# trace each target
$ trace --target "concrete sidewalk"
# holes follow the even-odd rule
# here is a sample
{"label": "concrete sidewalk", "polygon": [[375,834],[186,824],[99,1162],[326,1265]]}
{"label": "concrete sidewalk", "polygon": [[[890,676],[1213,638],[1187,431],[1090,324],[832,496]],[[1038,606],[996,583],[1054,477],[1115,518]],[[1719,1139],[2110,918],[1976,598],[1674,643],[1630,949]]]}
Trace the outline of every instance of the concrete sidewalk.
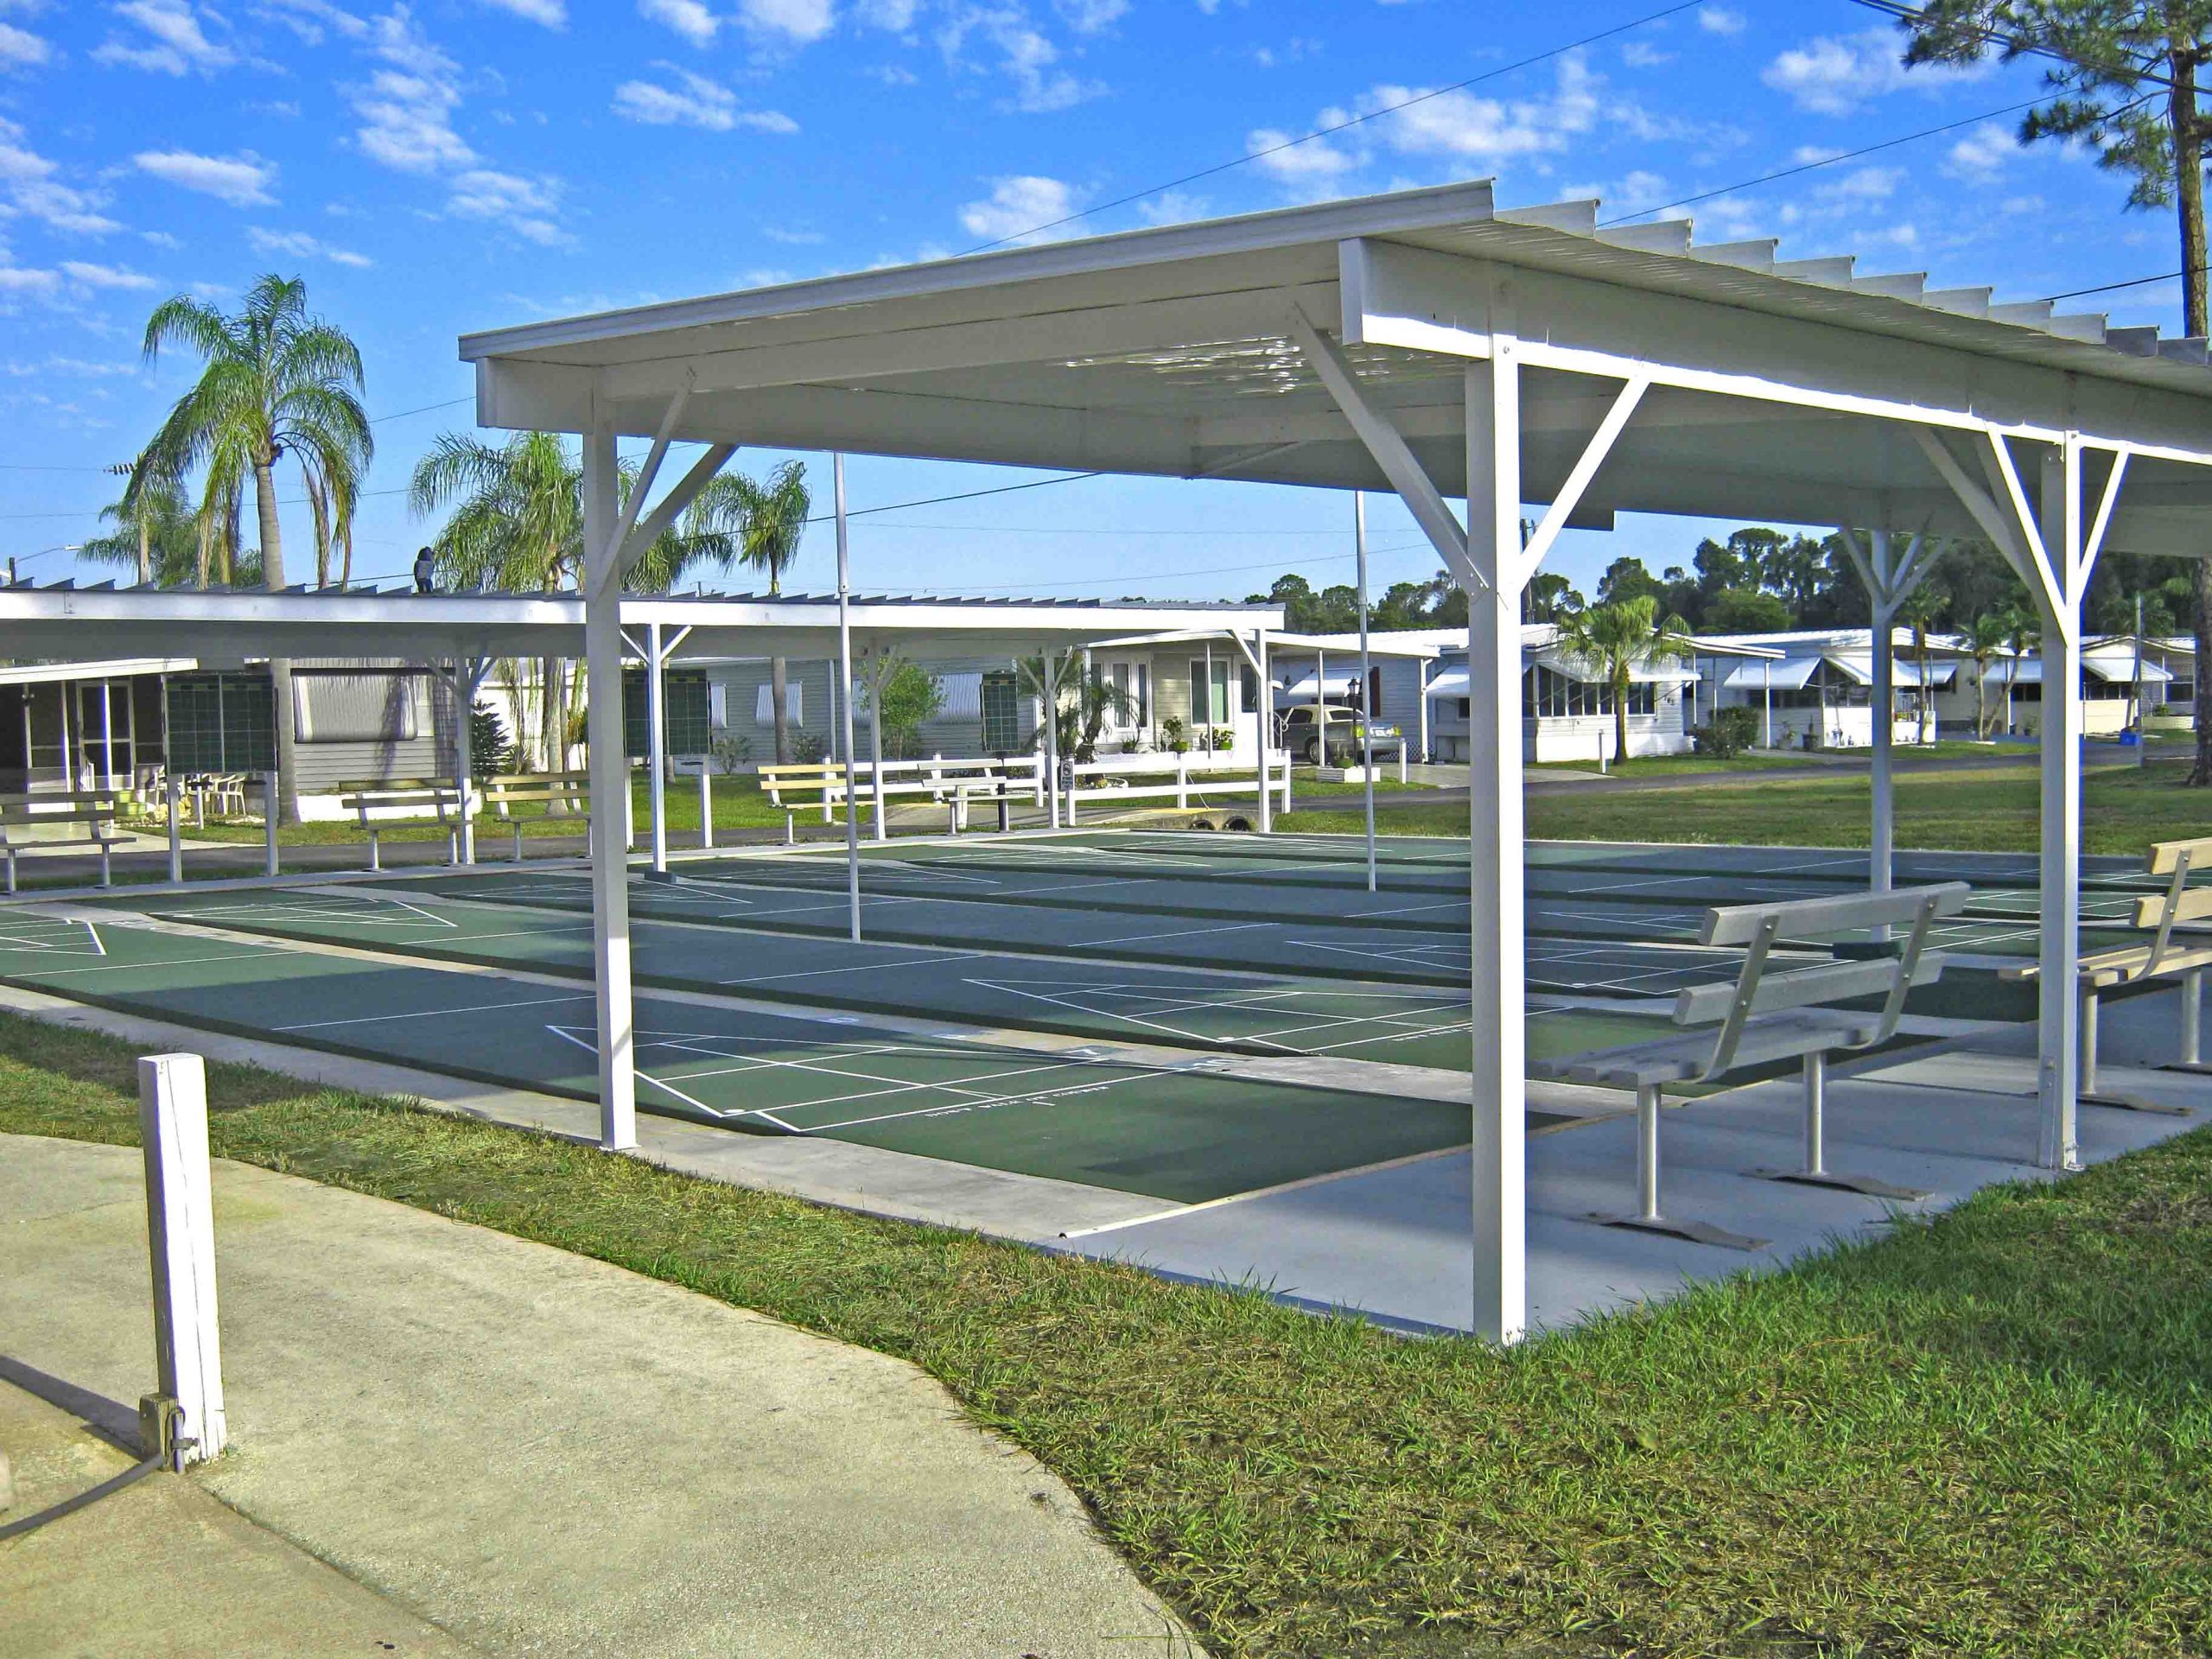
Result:
{"label": "concrete sidewalk", "polygon": [[[10,1659],[177,1659],[177,1656],[283,1654],[289,1659],[345,1659],[387,1652],[422,1659],[467,1659],[474,1651],[231,1510],[193,1481],[159,1472],[0,1548],[0,1655]],[[29,1393],[0,1381],[0,1444],[14,1463],[16,1504],[0,1519],[16,1520],[78,1494],[131,1466],[134,1459],[71,1415]]]}
{"label": "concrete sidewalk", "polygon": [[[232,1451],[188,1480],[418,1621],[489,1656],[922,1656],[979,1659],[1197,1652],[1174,1621],[1092,1532],[1071,1493],[1033,1459],[967,1423],[942,1388],[912,1367],[608,1266],[407,1208],[245,1166],[217,1163],[217,1260]],[[130,1402],[151,1385],[144,1212],[136,1150],[0,1135],[0,1342],[10,1359]],[[48,1594],[109,1569],[105,1555],[88,1548]]]}

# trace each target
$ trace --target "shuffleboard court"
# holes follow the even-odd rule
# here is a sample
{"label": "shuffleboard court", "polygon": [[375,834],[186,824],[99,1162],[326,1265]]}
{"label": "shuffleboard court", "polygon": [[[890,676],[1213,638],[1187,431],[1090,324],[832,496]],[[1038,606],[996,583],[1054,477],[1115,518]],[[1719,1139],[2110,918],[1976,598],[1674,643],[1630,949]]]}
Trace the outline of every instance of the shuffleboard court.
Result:
{"label": "shuffleboard court", "polygon": [[[646,995],[637,999],[640,1106],[655,1112],[752,1132],[821,1135],[972,1165],[1192,1203],[1465,1144],[1467,1111],[1449,1103],[1255,1082],[1217,1074],[1204,1059],[1171,1069],[1108,1063],[1086,1056],[917,1037],[847,1016],[804,1017],[698,1007]],[[154,926],[90,924],[19,911],[0,917],[0,981],[206,1028],[404,1064],[463,1077],[588,1099],[595,1095],[592,994],[480,973],[365,962],[278,944],[219,940]]]}
{"label": "shuffleboard court", "polygon": [[[1268,1054],[1327,1054],[1463,1071],[1471,1065],[1466,990],[1363,983],[1348,976],[1332,983],[1072,959],[1048,963],[1018,956],[815,936],[755,933],[735,927],[640,918],[632,920],[633,971],[639,984],[869,1012],[898,1013],[993,1027],[1052,1031],[1090,1038]],[[111,908],[278,938],[367,948],[429,959],[591,978],[590,920],[575,910],[404,893],[367,885],[137,895],[109,901]]]}
{"label": "shuffleboard court", "polygon": [[[925,899],[866,893],[862,903],[863,931],[872,939],[923,945],[1005,950],[1033,955],[1224,968],[1334,981],[1346,979],[1460,988],[1469,983],[1471,957],[1465,932],[1264,921],[1212,922],[1176,916],[1000,905],[973,898]],[[1630,936],[1585,939],[1530,934],[1525,969],[1533,988],[1622,996],[1668,996],[1687,986],[1732,977],[1740,960],[1733,952],[1644,942]],[[632,912],[771,931],[843,934],[849,921],[844,894],[812,894],[683,873],[670,881],[632,881]],[[588,911],[589,878],[580,872],[487,873],[408,881],[408,889],[429,894]]]}

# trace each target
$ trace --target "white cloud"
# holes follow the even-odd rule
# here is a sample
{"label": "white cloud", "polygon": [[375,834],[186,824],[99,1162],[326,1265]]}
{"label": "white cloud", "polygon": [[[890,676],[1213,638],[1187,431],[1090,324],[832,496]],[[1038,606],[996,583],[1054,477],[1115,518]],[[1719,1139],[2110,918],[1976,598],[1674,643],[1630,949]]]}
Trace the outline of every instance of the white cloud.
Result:
{"label": "white cloud", "polygon": [[1948,176],[1974,184],[1991,184],[2000,175],[2005,165],[2019,153],[2019,146],[2012,133],[1997,124],[1990,123],[1977,126],[1952,146],[1942,169]]}
{"label": "white cloud", "polygon": [[1648,41],[1631,40],[1622,46],[1620,54],[1623,63],[1629,67],[1637,68],[1660,67],[1675,60],[1678,54],[1663,49]]}
{"label": "white cloud", "polygon": [[1055,10],[1071,27],[1082,33],[1095,33],[1106,29],[1128,13],[1131,0],[1054,0]]}
{"label": "white cloud", "polygon": [[325,0],[260,0],[264,8],[274,8],[274,11],[264,10],[262,15],[274,16],[309,45],[320,45],[324,39],[326,29],[353,41],[367,37],[371,26],[360,17]]}
{"label": "white cloud", "polygon": [[[64,185],[56,178],[57,165],[29,147],[23,127],[0,117],[0,182],[5,182],[12,211],[40,220],[54,229],[77,234],[101,235],[122,228],[117,221],[97,211],[105,201],[105,197]],[[0,208],[0,218],[9,210]]]}
{"label": "white cloud", "polygon": [[1205,199],[1182,191],[1170,189],[1137,206],[1138,215],[1147,225],[1158,226],[1194,221],[1206,216],[1210,205]]}
{"label": "white cloud", "polygon": [[567,21],[565,0],[485,0],[485,3],[548,28],[561,29],[565,27]]}
{"label": "white cloud", "polygon": [[1724,36],[1732,36],[1742,33],[1747,25],[1744,15],[1721,4],[1705,4],[1699,9],[1698,20],[1700,28],[1706,32]]}
{"label": "white cloud", "polygon": [[[1413,154],[1441,154],[1482,164],[1565,148],[1568,138],[1591,130],[1599,108],[1596,80],[1581,53],[1571,53],[1560,60],[1554,93],[1549,98],[1508,102],[1478,97],[1464,91],[1446,92],[1382,119],[1382,136],[1399,151]],[[1414,89],[1378,85],[1370,95],[1373,105],[1391,105],[1417,96]]]}
{"label": "white cloud", "polygon": [[[1248,134],[1248,150],[1262,170],[1295,189],[1326,194],[1337,180],[1361,165],[1364,158],[1329,138],[1314,138],[1294,144],[1295,135],[1276,129],[1259,129]],[[1325,127],[1348,118],[1344,111],[1324,111],[1319,124]]]}
{"label": "white cloud", "polygon": [[131,40],[111,35],[91,54],[96,61],[181,76],[195,70],[207,73],[226,67],[238,61],[236,52],[209,39],[199,12],[186,0],[123,0],[111,8],[117,16],[137,25],[143,35]]}
{"label": "white cloud", "polygon": [[548,178],[529,179],[486,168],[462,172],[453,180],[446,210],[456,218],[498,221],[529,240],[545,245],[562,245],[570,239],[556,222],[560,190],[559,181]]}
{"label": "white cloud", "polygon": [[1065,181],[1040,175],[1017,175],[995,179],[989,199],[968,203],[959,210],[959,221],[966,232],[986,240],[1027,244],[1058,238],[1071,233],[1072,227],[1052,224],[1075,213],[1078,201],[1075,189]]}
{"label": "white cloud", "polygon": [[1923,90],[1939,90],[1948,82],[1978,77],[1985,69],[1928,66],[1909,71],[1902,61],[1897,36],[1893,31],[1876,27],[1848,36],[1821,36],[1782,52],[1761,73],[1765,85],[1789,96],[1802,110],[1828,115],[1847,114],[1874,99],[1909,86]]}
{"label": "white cloud", "polygon": [[280,256],[302,259],[319,258],[346,267],[359,269],[371,267],[372,261],[364,255],[329,245],[303,232],[276,232],[256,226],[247,230],[247,239],[256,252],[267,256]]}
{"label": "white cloud", "polygon": [[1889,200],[1904,176],[1904,168],[1870,166],[1855,168],[1840,178],[1820,186],[1815,193],[1816,199],[1829,202],[1863,204]]}
{"label": "white cloud", "polygon": [[728,131],[741,127],[785,135],[798,131],[798,124],[781,112],[740,111],[734,93],[714,80],[669,63],[654,66],[675,78],[674,86],[633,79],[617,87],[612,107],[616,114],[632,121],[655,125],[685,124],[712,131]]}
{"label": "white cloud", "polygon": [[662,23],[683,36],[693,45],[702,48],[712,45],[721,21],[702,0],[639,0],[638,10],[642,17]]}
{"label": "white cloud", "polygon": [[378,22],[377,54],[393,67],[375,71],[367,81],[348,88],[348,98],[361,123],[354,137],[362,152],[373,160],[400,171],[422,172],[470,165],[479,157],[453,127],[453,116],[461,102],[458,66],[414,33],[404,6]]}
{"label": "white cloud", "polygon": [[0,263],[0,302],[16,297],[41,297],[50,296],[58,291],[62,282],[59,273],[50,270],[21,268]]}
{"label": "white cloud", "polygon": [[902,33],[912,27],[918,11],[918,0],[859,0],[855,13],[861,22],[873,27],[895,33]]}
{"label": "white cloud", "polygon": [[127,268],[104,265],[79,261],[64,261],[60,268],[73,282],[84,288],[97,289],[141,291],[156,287],[154,278]]}
{"label": "white cloud", "polygon": [[739,0],[736,18],[749,32],[760,36],[779,38],[798,45],[810,44],[829,34],[836,23],[833,0]]}
{"label": "white cloud", "polygon": [[0,69],[18,70],[37,67],[49,62],[52,54],[48,42],[35,34],[0,22]]}
{"label": "white cloud", "polygon": [[947,60],[961,67],[964,50],[971,37],[988,43],[998,53],[998,67],[1014,85],[1014,106],[1027,112],[1043,112],[1068,108],[1104,91],[1096,81],[1085,81],[1060,67],[1059,49],[1034,23],[1020,3],[987,5],[967,3],[952,9],[939,29],[937,40]]}
{"label": "white cloud", "polygon": [[275,199],[268,193],[278,170],[274,163],[264,162],[250,150],[231,157],[209,156],[183,150],[140,152],[132,160],[138,171],[181,188],[213,196],[233,206],[271,205]]}

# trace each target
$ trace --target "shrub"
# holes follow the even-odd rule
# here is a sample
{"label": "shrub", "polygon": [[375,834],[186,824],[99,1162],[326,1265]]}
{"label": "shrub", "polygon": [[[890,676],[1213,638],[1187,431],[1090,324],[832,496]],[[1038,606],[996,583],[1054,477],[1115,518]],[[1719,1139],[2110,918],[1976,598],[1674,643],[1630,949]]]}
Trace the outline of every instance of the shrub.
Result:
{"label": "shrub", "polygon": [[479,700],[469,710],[469,739],[472,771],[480,777],[507,773],[515,771],[514,754],[502,716],[493,704]]}
{"label": "shrub", "polygon": [[1733,758],[1754,746],[1759,734],[1759,715],[1750,707],[1738,706],[1717,709],[1707,724],[1693,729],[1692,737],[1697,753],[1724,760]]}
{"label": "shrub", "polygon": [[790,748],[793,763],[800,765],[812,765],[821,763],[827,754],[827,745],[824,740],[816,734],[802,730],[791,733],[790,739]]}

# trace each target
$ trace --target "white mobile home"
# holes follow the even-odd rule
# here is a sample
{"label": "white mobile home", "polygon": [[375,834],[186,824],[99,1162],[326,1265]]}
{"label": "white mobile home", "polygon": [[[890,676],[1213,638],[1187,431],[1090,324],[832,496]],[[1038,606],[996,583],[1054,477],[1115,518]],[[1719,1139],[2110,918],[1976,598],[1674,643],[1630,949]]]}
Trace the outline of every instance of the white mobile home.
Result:
{"label": "white mobile home", "polygon": [[[1760,715],[1760,747],[1774,748],[1866,748],[1873,741],[1874,641],[1870,628],[1719,635],[1703,641],[1697,665],[1708,708],[1749,707]],[[1923,658],[1908,630],[1897,629],[1890,645],[1894,690],[1890,718],[1894,742],[1911,744],[1936,741],[1944,715],[1941,696],[1969,668],[1955,642],[1931,636]],[[1725,658],[1722,650],[1740,653]]]}

